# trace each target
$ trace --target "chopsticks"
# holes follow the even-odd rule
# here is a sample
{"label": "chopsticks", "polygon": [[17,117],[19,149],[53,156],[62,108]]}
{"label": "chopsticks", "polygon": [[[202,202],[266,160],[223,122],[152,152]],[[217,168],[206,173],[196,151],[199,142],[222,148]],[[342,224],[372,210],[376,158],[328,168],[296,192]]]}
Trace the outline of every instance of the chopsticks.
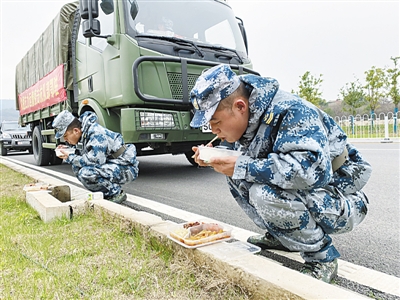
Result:
{"label": "chopsticks", "polygon": [[[206,146],[213,143],[214,141],[218,139],[218,135],[216,135],[213,139],[206,144]],[[191,157],[193,158],[196,156],[194,155]]]}
{"label": "chopsticks", "polygon": [[212,143],[217,139],[218,139],[218,135],[216,135],[211,141],[206,144],[206,146]]}

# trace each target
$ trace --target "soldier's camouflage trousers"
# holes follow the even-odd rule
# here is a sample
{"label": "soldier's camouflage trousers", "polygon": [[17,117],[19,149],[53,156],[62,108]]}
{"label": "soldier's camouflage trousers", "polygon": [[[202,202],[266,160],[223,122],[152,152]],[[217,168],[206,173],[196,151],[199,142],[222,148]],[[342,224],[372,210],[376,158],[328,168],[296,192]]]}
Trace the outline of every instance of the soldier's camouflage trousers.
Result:
{"label": "soldier's camouflage trousers", "polygon": [[351,231],[354,227],[361,223],[365,217],[367,212],[368,199],[362,191],[358,191],[351,194],[345,195],[341,194],[334,186],[329,186],[309,192],[277,189],[268,185],[257,184],[253,184],[249,191],[249,202],[254,208],[257,214],[262,220],[267,230],[279,239],[284,246],[295,251],[299,251],[305,261],[331,261],[340,255],[333,245],[329,234],[337,234]]}
{"label": "soldier's camouflage trousers", "polygon": [[73,171],[78,180],[89,190],[93,192],[103,192],[105,198],[108,198],[120,193],[121,189],[121,184],[132,181],[136,178],[134,177],[135,171],[133,167],[129,165],[125,166],[124,165],[110,164],[102,164],[104,165],[88,166],[80,168],[73,165],[72,168]]}

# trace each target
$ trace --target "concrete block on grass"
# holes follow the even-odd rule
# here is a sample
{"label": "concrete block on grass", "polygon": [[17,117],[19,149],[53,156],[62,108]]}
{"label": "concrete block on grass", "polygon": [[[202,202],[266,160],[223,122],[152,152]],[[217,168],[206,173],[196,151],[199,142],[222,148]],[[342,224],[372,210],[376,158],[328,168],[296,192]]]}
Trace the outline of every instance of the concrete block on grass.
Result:
{"label": "concrete block on grass", "polygon": [[28,204],[38,212],[41,218],[44,222],[48,222],[53,220],[57,218],[61,218],[64,216],[71,219],[71,209],[68,203],[63,203],[54,197],[47,191],[36,191],[32,192],[26,192],[26,200]]}

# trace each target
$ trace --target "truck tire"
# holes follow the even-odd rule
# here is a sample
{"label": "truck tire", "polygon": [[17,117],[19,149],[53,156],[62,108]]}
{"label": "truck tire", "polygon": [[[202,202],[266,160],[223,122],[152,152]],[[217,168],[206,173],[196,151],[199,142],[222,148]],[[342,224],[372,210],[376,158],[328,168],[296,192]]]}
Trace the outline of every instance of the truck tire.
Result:
{"label": "truck tire", "polygon": [[51,150],[49,149],[43,148],[42,141],[42,137],[39,126],[36,126],[33,131],[32,138],[32,146],[34,158],[36,165],[41,166],[45,166],[49,165],[51,157]]}
{"label": "truck tire", "polygon": [[186,157],[190,164],[191,164],[196,167],[198,166],[198,165],[192,157],[194,154],[194,152],[193,151],[189,151],[184,153]]}
{"label": "truck tire", "polygon": [[53,151],[52,150],[50,164],[53,165],[58,165],[62,164],[63,161],[64,160],[56,156],[55,152]]}
{"label": "truck tire", "polygon": [[0,143],[1,156],[7,156],[7,150],[3,145],[3,143]]}

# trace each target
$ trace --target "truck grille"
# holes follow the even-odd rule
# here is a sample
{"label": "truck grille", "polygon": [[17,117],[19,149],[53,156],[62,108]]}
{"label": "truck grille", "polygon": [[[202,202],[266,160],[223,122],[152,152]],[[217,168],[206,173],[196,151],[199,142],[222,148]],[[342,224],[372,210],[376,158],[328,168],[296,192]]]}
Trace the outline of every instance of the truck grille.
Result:
{"label": "truck grille", "polygon": [[[180,73],[176,73],[170,72],[168,73],[167,73],[172,95],[173,100],[174,99],[183,99],[182,78],[182,74]],[[188,81],[188,96],[190,96],[190,92],[194,85],[199,75],[197,75],[189,74],[187,79]]]}
{"label": "truck grille", "polygon": [[12,139],[26,139],[31,137],[27,134],[11,134]]}

